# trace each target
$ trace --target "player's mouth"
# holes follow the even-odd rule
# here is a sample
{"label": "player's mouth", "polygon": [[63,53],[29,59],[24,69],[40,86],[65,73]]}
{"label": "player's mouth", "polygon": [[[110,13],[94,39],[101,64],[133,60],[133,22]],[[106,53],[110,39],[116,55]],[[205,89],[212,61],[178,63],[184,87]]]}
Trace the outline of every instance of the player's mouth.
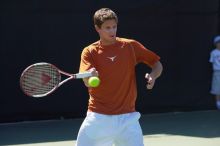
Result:
{"label": "player's mouth", "polygon": [[115,38],[115,35],[110,35],[111,38]]}

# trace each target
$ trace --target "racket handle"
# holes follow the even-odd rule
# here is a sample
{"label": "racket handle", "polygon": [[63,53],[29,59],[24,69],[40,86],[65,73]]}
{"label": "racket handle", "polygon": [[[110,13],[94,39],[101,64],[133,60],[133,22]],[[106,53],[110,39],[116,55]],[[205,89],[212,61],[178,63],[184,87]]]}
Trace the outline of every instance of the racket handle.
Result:
{"label": "racket handle", "polygon": [[78,79],[90,77],[92,76],[92,73],[90,72],[84,72],[80,73],[74,74],[74,78]]}

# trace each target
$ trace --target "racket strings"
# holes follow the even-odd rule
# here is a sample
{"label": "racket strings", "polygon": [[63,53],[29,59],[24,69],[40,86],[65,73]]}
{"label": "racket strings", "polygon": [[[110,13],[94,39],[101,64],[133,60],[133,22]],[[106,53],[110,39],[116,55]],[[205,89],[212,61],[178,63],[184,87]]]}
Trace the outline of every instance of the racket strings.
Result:
{"label": "racket strings", "polygon": [[49,92],[55,88],[58,85],[60,81],[60,75],[56,68],[50,65],[45,65],[45,64],[43,65],[37,65],[30,68],[25,72],[23,76],[22,87],[24,91],[25,92],[30,95],[34,96],[35,95],[40,95],[45,94]]}

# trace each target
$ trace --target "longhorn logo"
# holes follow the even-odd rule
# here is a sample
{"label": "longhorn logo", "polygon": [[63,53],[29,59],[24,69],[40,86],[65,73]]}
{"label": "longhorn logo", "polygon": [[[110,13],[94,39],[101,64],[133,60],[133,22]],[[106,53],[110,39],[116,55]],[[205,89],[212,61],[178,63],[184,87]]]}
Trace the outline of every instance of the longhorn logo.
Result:
{"label": "longhorn logo", "polygon": [[112,56],[114,57],[108,57],[106,58],[110,59],[113,63],[114,61],[117,56]]}

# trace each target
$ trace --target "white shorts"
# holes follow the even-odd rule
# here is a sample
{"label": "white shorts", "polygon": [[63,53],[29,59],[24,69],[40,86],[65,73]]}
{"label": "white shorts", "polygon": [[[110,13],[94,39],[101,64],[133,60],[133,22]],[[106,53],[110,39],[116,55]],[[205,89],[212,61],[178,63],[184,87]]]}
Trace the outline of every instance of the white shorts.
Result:
{"label": "white shorts", "polygon": [[220,95],[220,71],[214,71],[213,73],[212,82],[211,93],[215,95]]}
{"label": "white shorts", "polygon": [[134,112],[125,114],[117,115],[108,115],[100,114],[92,112],[88,112],[86,117],[80,128],[77,139],[76,146],[112,146],[113,144],[116,146],[144,146],[143,141],[143,136],[141,128],[139,123],[140,113],[138,112]]}

